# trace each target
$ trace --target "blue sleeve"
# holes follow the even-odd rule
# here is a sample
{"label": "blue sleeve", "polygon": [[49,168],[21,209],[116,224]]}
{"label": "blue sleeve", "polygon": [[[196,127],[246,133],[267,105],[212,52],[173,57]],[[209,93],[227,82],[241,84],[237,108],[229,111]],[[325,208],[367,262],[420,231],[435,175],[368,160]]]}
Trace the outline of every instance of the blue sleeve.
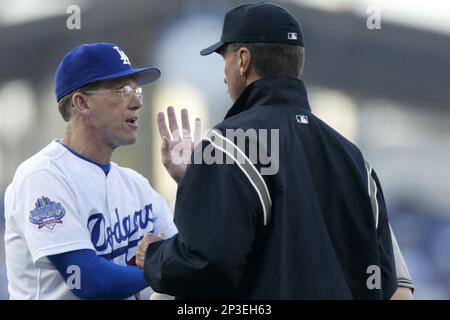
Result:
{"label": "blue sleeve", "polygon": [[47,257],[54,265],[67,283],[70,276],[72,281],[74,275],[73,266],[79,267],[80,280],[78,288],[71,288],[72,293],[78,297],[84,299],[125,299],[142,290],[148,286],[142,271],[137,266],[122,266],[109,261],[102,257],[97,256],[94,250],[78,250],[50,256]]}

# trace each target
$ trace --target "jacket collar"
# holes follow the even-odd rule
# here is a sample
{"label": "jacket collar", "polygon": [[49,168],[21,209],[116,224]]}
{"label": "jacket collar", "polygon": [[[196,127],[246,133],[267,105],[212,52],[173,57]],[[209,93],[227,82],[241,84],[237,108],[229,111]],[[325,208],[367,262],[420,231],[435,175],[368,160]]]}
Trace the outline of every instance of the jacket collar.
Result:
{"label": "jacket collar", "polygon": [[224,119],[226,119],[251,108],[258,105],[293,105],[305,108],[310,112],[310,107],[308,102],[306,90],[303,81],[292,77],[284,76],[263,78],[255,81],[245,88],[245,89],[233,105],[228,111]]}

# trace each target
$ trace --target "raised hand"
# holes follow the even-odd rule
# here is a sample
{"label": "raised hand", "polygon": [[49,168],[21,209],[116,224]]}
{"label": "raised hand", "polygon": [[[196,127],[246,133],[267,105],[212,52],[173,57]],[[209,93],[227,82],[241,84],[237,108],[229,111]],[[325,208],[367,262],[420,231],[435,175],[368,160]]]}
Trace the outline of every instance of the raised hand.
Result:
{"label": "raised hand", "polygon": [[188,110],[182,108],[181,113],[182,130],[180,132],[175,113],[174,108],[171,106],[167,108],[167,113],[170,131],[167,126],[163,111],[158,113],[157,117],[159,132],[162,139],[161,152],[163,164],[173,179],[178,183],[184,175],[186,168],[191,156],[191,154],[196,145],[201,141],[201,118],[195,118],[194,138],[192,141]]}

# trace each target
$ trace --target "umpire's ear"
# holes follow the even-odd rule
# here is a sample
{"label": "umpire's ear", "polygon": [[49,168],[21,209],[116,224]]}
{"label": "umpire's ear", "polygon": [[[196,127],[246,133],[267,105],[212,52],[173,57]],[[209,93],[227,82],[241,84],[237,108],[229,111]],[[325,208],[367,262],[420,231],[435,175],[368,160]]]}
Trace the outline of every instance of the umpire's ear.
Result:
{"label": "umpire's ear", "polygon": [[88,102],[88,96],[84,94],[81,92],[77,92],[73,94],[72,99],[72,105],[75,110],[76,108],[76,112],[81,114],[85,114],[90,111],[90,108]]}
{"label": "umpire's ear", "polygon": [[238,56],[239,70],[240,76],[245,76],[249,73],[252,63],[252,58],[251,51],[246,47],[242,47],[237,50]]}

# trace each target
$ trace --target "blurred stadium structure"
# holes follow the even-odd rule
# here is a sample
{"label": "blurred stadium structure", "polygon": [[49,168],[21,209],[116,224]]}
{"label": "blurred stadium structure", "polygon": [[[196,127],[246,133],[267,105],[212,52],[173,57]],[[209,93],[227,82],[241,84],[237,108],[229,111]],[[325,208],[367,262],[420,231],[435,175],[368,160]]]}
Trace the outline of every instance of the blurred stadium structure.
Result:
{"label": "blurred stadium structure", "polygon": [[[420,1],[391,0],[292,0],[275,2],[287,7],[300,21],[304,29],[306,44],[306,66],[303,78],[307,86],[313,111],[360,147],[377,171],[382,183],[393,226],[416,285],[415,299],[450,299],[450,167],[450,101],[450,2],[443,0]],[[169,203],[174,199],[175,185],[160,164],[159,146],[160,142],[155,123],[156,113],[169,105],[189,108],[191,117],[202,116],[206,128],[220,121],[230,104],[223,81],[223,64],[221,56],[200,57],[199,51],[219,38],[224,11],[245,1],[123,0],[59,0],[0,0],[0,194],[0,235],[3,240],[3,194],[18,164],[40,149],[51,140],[62,136],[64,124],[57,110],[54,97],[53,76],[57,63],[68,50],[82,43],[101,42],[116,42],[126,51],[134,66],[154,65],[162,70],[163,75],[160,81],[145,88],[145,107],[141,110],[139,139],[136,145],[117,150],[114,160],[145,174]],[[81,30],[68,30],[66,26],[67,8],[71,3],[81,7]],[[369,30],[366,26],[367,8],[375,3],[381,10],[381,30]],[[8,299],[3,241],[0,250],[0,299]]]}

